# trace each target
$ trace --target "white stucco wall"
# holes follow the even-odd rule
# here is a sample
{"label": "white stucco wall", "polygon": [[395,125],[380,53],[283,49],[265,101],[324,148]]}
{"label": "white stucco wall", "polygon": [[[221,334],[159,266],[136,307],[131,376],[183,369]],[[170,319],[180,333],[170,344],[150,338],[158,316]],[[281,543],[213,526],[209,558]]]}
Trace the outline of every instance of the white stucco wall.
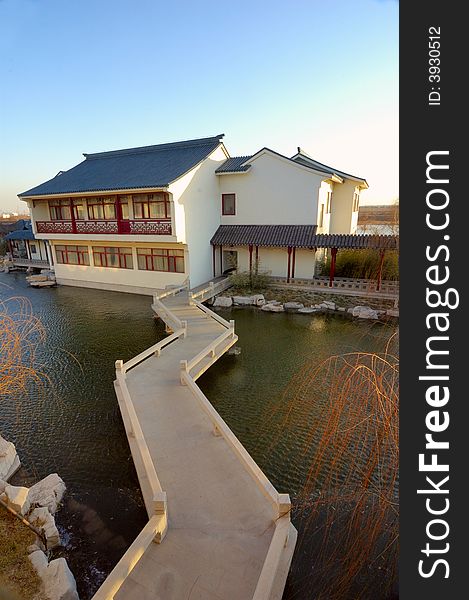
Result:
{"label": "white stucco wall", "polygon": [[[232,175],[220,175],[220,194],[218,200],[218,210],[223,224],[317,224],[319,189],[324,176],[318,175],[307,168],[287,160],[268,154],[264,154],[252,162],[252,167],[247,173]],[[236,193],[236,216],[221,216],[221,197],[222,193]]]}
{"label": "white stucco wall", "polygon": [[[327,197],[328,193],[333,193],[334,185],[330,182],[324,180],[321,184],[319,191],[319,197],[317,218],[316,222],[318,226],[317,233],[320,234],[325,234],[329,233],[330,223],[330,213],[326,213],[327,201]],[[323,206],[323,223],[322,227],[319,226],[320,222],[320,218],[321,206]]]}
{"label": "white stucco wall", "polygon": [[358,219],[358,211],[352,213],[353,203],[353,199],[354,193],[360,191],[355,181],[345,179],[344,183],[334,185],[332,204],[332,208],[330,224],[330,233],[341,233],[346,234],[355,232]]}
{"label": "white stucco wall", "polygon": [[216,168],[226,160],[226,155],[220,146],[204,161],[174,183],[170,185],[169,190],[173,197],[178,240],[185,240],[189,251],[189,265],[190,283],[192,287],[196,286],[207,281],[213,276],[212,251],[210,240],[220,224],[220,218],[221,210],[220,206],[221,198],[218,178],[215,174]]}

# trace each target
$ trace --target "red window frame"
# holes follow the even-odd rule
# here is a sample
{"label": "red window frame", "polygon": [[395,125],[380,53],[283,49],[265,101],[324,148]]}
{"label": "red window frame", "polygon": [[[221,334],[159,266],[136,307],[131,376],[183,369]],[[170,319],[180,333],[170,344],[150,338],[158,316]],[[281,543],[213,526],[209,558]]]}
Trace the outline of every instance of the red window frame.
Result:
{"label": "red window frame", "polygon": [[[67,245],[62,244],[58,245],[55,245],[55,250],[57,262],[60,264],[67,264],[83,266],[89,266],[90,264],[88,247],[79,245]],[[69,253],[73,253],[77,254],[77,258],[78,262],[70,262],[69,257]]]}
{"label": "red window frame", "polygon": [[[70,199],[59,199],[57,200],[50,200],[48,203],[49,207],[50,221],[67,221],[71,220]],[[68,212],[68,216],[65,216],[65,208]]]}
{"label": "red window frame", "polygon": [[[117,220],[116,201],[116,197],[92,197],[87,199],[87,206],[88,216],[89,220],[98,220],[102,221],[107,220]],[[105,206],[113,206],[113,216],[106,216]],[[103,216],[101,218],[94,207],[101,207]]]}
{"label": "red window frame", "polygon": [[[152,194],[144,194],[132,195],[133,208],[135,220],[140,220],[168,219],[171,217],[169,196],[165,193],[156,193]],[[151,207],[157,205],[164,205],[164,215],[158,216],[151,216]],[[142,216],[137,216],[136,206],[140,206],[141,210]]]}
{"label": "red window frame", "polygon": [[[222,194],[222,215],[225,216],[232,216],[236,215],[236,194],[234,193],[231,193],[227,194]],[[227,197],[232,197],[233,201],[233,210],[232,212],[228,212],[225,205],[225,201]]]}
{"label": "red window frame", "polygon": [[[137,265],[139,270],[181,273],[185,273],[185,265],[184,250],[159,248],[137,248]],[[163,259],[164,265],[168,268],[157,268],[155,259],[157,258]],[[145,265],[144,267],[140,267],[141,259],[144,259]],[[180,254],[171,254],[176,252]]]}
{"label": "red window frame", "polygon": [[[114,268],[133,269],[133,261],[132,248],[126,247],[101,246],[97,247],[93,246],[93,251],[94,267]],[[117,257],[119,265],[112,264],[114,257]],[[130,256],[130,262],[126,258]],[[98,261],[96,259],[99,255]],[[96,264],[99,261],[100,264]]]}

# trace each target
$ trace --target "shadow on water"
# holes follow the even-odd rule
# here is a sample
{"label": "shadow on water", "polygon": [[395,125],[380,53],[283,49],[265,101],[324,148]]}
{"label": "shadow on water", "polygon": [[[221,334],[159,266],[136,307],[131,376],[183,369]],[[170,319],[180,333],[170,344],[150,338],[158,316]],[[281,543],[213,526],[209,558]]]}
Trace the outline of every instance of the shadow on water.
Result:
{"label": "shadow on water", "polygon": [[[15,483],[30,483],[53,472],[58,472],[68,486],[63,508],[56,514],[64,545],[55,553],[66,557],[75,575],[82,600],[89,599],[144,525],[147,517],[113,388],[114,362],[117,358],[128,359],[164,337],[164,328],[153,319],[149,297],[69,287],[34,289],[27,286],[23,274],[0,274],[0,297],[25,296],[31,301],[34,314],[41,319],[47,333],[46,341],[37,351],[38,367],[49,379],[43,389],[0,405],[1,433],[16,444],[23,466],[15,477]],[[354,350],[380,351],[389,328],[330,317],[263,313],[254,309],[220,311],[225,318],[235,318],[241,354],[223,356],[199,381],[200,387],[279,490],[289,492],[294,499],[300,491],[307,475],[308,457],[304,455],[304,444],[308,431],[307,413],[302,424],[273,443],[277,423],[275,411],[287,383],[303,363],[312,356],[320,358]],[[311,595],[301,595],[303,577],[310,577],[313,555],[303,551],[302,556],[296,556],[284,596],[290,600],[312,599]],[[301,519],[298,515],[293,517],[301,533]]]}

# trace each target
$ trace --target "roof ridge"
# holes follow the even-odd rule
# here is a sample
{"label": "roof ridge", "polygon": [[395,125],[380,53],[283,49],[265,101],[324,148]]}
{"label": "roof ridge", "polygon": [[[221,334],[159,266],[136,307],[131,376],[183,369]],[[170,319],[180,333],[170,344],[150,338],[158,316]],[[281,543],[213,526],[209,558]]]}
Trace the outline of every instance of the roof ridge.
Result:
{"label": "roof ridge", "polygon": [[155,152],[166,150],[171,148],[190,147],[195,147],[205,145],[211,142],[213,143],[221,141],[225,134],[219,134],[215,136],[203,138],[198,138],[190,140],[185,140],[160,144],[130,148],[99,152],[95,153],[83,153],[86,159],[105,158],[109,156],[136,154]]}

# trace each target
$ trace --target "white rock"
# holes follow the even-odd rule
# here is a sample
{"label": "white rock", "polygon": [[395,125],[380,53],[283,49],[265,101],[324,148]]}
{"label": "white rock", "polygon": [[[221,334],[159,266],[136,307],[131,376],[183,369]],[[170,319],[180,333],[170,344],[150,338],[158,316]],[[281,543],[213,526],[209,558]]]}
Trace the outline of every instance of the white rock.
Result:
{"label": "white rock", "polygon": [[3,494],[4,491],[6,486],[8,485],[7,482],[2,479],[0,479],[0,494]]}
{"label": "white rock", "polygon": [[299,310],[304,308],[304,304],[297,302],[287,302],[283,305],[285,310]]}
{"label": "white rock", "polygon": [[6,440],[0,435],[0,479],[8,481],[11,476],[18,470],[20,463],[14,444]]}
{"label": "white rock", "polygon": [[233,299],[230,297],[218,296],[220,297],[216,297],[213,306],[216,307],[231,307],[233,303]]}
{"label": "white rock", "polygon": [[37,573],[41,576],[41,574],[46,570],[48,566],[48,562],[46,554],[41,550],[38,549],[33,552],[29,554],[29,559]]}
{"label": "white rock", "polygon": [[308,314],[317,313],[318,311],[319,310],[313,307],[305,307],[298,310],[299,315],[300,314]]}
{"label": "white rock", "polygon": [[352,315],[359,318],[364,319],[378,319],[378,315],[377,311],[367,306],[357,306],[353,308]]}
{"label": "white rock", "polygon": [[52,514],[56,512],[57,508],[63,497],[66,487],[62,479],[56,474],[51,474],[31,487],[29,491],[29,499],[32,506],[40,506],[47,507]]}
{"label": "white rock", "polygon": [[386,315],[392,317],[399,317],[399,310],[397,309],[389,309],[386,311]]}
{"label": "white rock", "polygon": [[29,489],[25,487],[21,486],[17,486],[7,485],[4,491],[7,498],[7,504],[17,512],[23,515],[27,514],[29,510],[30,506],[29,493]]}
{"label": "white rock", "polygon": [[271,312],[284,312],[284,309],[282,305],[265,304],[267,305],[263,305],[261,308],[262,311]]}
{"label": "white rock", "polygon": [[341,312],[346,312],[346,308],[344,307],[337,307],[337,310]]}
{"label": "white rock", "polygon": [[330,301],[324,301],[319,304],[319,306],[320,308],[328,310],[334,310],[336,309],[336,305],[334,302]]}
{"label": "white rock", "polygon": [[252,300],[251,297],[238,296],[234,296],[233,299],[233,303],[236,305],[250,305],[252,304]]}
{"label": "white rock", "polygon": [[37,507],[29,514],[29,521],[39,529],[43,529],[47,542],[47,548],[50,549],[60,545],[60,536],[54,518],[46,507]]}
{"label": "white rock", "polygon": [[283,304],[279,301],[275,300],[267,300],[266,299],[265,304],[275,305],[273,306],[279,306]]}
{"label": "white rock", "polygon": [[68,566],[67,561],[63,558],[58,558],[50,562],[46,569],[43,569],[39,574],[43,582],[45,594],[48,600],[79,600],[74,577]]}
{"label": "white rock", "polygon": [[265,304],[265,299],[263,295],[264,294],[256,294],[251,297],[251,303],[255,306],[261,306]]}

